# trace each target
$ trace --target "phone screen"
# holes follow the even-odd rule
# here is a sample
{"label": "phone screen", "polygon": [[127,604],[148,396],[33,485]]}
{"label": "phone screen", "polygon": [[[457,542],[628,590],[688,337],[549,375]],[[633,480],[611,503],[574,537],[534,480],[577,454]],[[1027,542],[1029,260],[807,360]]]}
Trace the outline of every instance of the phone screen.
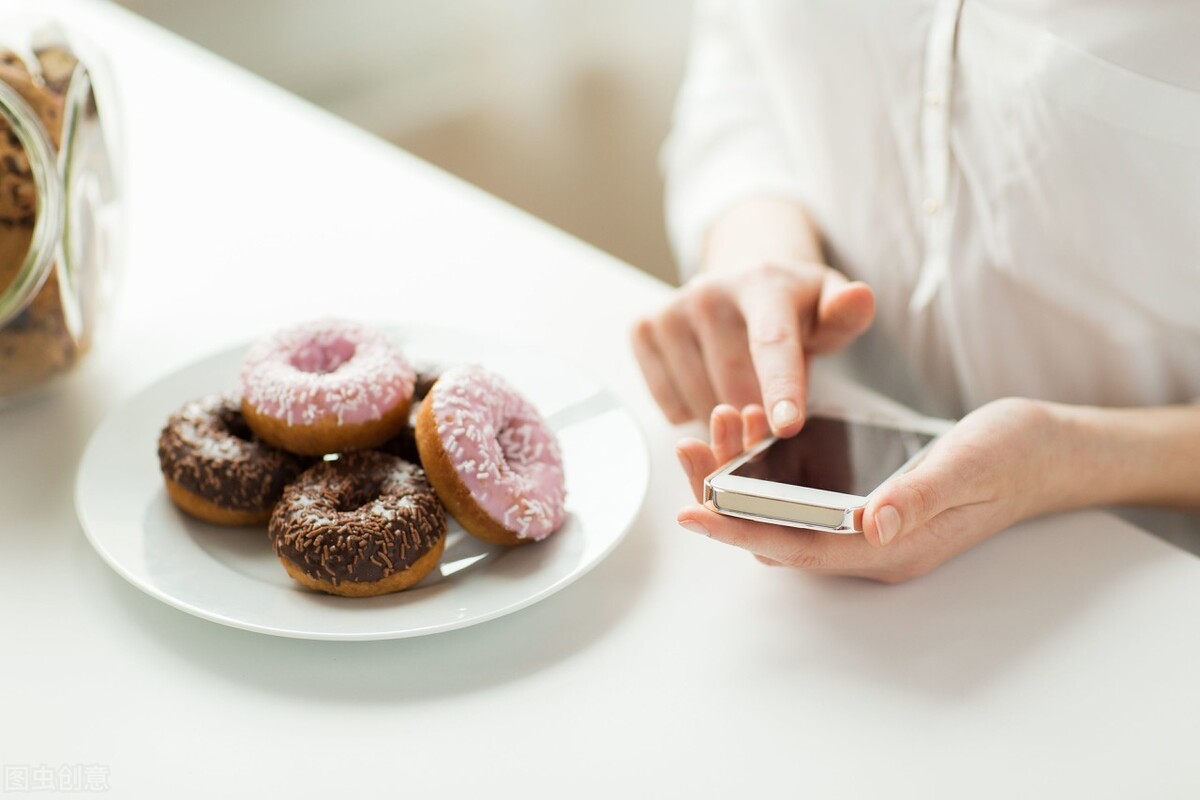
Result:
{"label": "phone screen", "polygon": [[778,440],[761,453],[732,471],[732,475],[861,496],[867,495],[900,468],[935,437],[927,434],[874,425],[815,416],[808,419],[800,432],[793,437]]}

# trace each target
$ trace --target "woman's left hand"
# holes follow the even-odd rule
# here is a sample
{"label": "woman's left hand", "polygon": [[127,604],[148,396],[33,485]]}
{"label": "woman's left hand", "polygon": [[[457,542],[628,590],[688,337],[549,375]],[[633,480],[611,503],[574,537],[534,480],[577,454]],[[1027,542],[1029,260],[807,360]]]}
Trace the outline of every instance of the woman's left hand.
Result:
{"label": "woman's left hand", "polygon": [[[1020,520],[1058,509],[1064,496],[1055,486],[1070,469],[1070,449],[1057,446],[1058,421],[1047,403],[1015,398],[995,401],[975,410],[939,439],[913,469],[888,481],[872,493],[863,514],[863,535],[830,534],[744,520],[719,514],[703,505],[687,506],[678,515],[678,523],[687,529],[748,550],[765,563],[790,566],[817,573],[863,577],[895,584],[927,573],[945,561]],[[711,445],[691,438],[680,442],[676,451],[698,503],[702,502],[704,477],[770,432],[762,407],[749,406],[741,414],[730,405],[717,406],[711,417]]]}

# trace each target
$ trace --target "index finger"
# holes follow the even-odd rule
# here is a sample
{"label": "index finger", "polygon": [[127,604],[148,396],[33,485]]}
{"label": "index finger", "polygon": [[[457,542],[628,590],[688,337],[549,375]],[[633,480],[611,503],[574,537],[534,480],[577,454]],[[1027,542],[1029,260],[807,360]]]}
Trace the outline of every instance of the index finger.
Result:
{"label": "index finger", "polygon": [[745,286],[739,296],[739,305],[746,323],[750,355],[763,395],[763,405],[767,411],[772,431],[778,436],[789,436],[797,432],[803,424],[806,402],[806,379],[801,327],[794,301],[785,287],[756,281]]}

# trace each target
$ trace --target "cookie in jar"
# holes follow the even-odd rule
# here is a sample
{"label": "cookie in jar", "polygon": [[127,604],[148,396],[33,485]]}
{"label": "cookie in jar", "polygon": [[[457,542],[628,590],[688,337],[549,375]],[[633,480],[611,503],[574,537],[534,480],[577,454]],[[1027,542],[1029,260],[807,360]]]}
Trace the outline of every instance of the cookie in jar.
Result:
{"label": "cookie in jar", "polygon": [[110,102],[92,56],[84,58],[72,38],[52,22],[0,21],[0,403],[47,386],[77,365],[91,348],[119,248],[120,214]]}

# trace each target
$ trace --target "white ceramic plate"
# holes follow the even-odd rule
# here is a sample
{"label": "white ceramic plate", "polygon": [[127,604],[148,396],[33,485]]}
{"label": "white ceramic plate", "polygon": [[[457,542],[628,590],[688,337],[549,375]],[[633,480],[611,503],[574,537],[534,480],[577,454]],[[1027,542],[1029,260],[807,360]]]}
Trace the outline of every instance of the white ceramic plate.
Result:
{"label": "white ceramic plate", "polygon": [[157,436],[170,413],[192,398],[234,387],[245,346],[223,351],[184,368],[148,387],[112,413],[96,430],[82,458],[76,482],[76,507],[83,529],[94,548],[114,570],[151,596],[196,616],[246,630],[298,638],[357,640],[399,638],[440,632],[484,622],[536,603],[577,580],[607,555],[622,538],[640,509],[648,483],[648,460],[644,438],[631,415],[606,388],[561,358],[441,330],[397,329],[393,332],[415,364],[480,363],[503,375],[536,404],[558,433],[564,457],[569,515],[565,527],[543,542],[508,550],[487,545],[464,533],[453,519],[441,567],[409,591],[373,598],[341,598],[305,590],[287,576],[274,554],[264,528],[227,528],[197,521],[176,510],[165,493],[156,455]]}

